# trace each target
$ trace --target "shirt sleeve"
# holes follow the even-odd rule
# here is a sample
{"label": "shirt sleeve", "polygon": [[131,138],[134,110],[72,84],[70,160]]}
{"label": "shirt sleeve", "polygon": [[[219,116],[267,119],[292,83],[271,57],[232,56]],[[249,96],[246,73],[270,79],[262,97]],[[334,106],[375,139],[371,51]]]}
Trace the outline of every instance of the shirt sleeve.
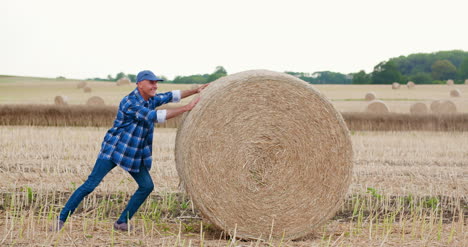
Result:
{"label": "shirt sleeve", "polygon": [[157,123],[162,123],[166,121],[167,110],[158,110],[156,111],[157,119]]}
{"label": "shirt sleeve", "polygon": [[[166,116],[166,112],[159,111],[153,110],[151,110],[141,105],[134,102],[129,101],[125,101],[127,102],[124,102],[121,108],[122,111],[125,115],[127,117],[133,118],[139,121],[152,122],[159,122],[160,119],[163,123],[165,120]],[[158,116],[158,113],[159,112],[159,114],[163,114],[162,116]]]}
{"label": "shirt sleeve", "polygon": [[179,90],[174,90],[174,91],[163,93],[156,94],[152,99],[153,104],[154,104],[153,108],[155,108],[161,105],[166,104],[171,102],[174,103],[179,102],[181,99],[181,91]]}
{"label": "shirt sleeve", "polygon": [[172,93],[173,96],[171,97],[173,97],[171,101],[171,102],[175,103],[180,102],[181,98],[181,91],[179,90],[173,90]]}

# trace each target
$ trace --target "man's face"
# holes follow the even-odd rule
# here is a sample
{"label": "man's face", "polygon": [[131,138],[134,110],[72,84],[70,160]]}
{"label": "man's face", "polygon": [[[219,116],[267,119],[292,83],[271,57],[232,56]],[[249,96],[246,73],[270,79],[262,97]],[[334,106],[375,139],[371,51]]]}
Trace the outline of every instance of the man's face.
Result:
{"label": "man's face", "polygon": [[147,100],[151,97],[155,96],[156,95],[156,91],[158,87],[158,81],[143,80],[143,81],[138,82],[137,86],[138,86],[140,93],[145,99],[146,100]]}

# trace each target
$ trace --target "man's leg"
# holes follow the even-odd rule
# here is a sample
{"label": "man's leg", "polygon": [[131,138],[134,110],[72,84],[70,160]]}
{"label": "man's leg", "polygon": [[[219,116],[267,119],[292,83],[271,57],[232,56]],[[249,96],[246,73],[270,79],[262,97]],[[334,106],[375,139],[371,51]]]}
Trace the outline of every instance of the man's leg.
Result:
{"label": "man's leg", "polygon": [[62,210],[60,214],[59,220],[63,222],[67,220],[68,216],[72,214],[78,206],[85,196],[92,192],[99,184],[108,172],[112,170],[116,165],[115,163],[109,160],[97,159],[94,167],[91,173],[85,183],[78,188],[71,196]]}
{"label": "man's leg", "polygon": [[[117,225],[125,223],[125,228],[128,220],[132,218],[135,213],[142,204],[153,190],[154,186],[152,179],[146,167],[142,164],[139,173],[129,172],[131,176],[135,179],[139,186],[137,190],[133,195],[130,200],[127,206],[122,213],[120,217],[116,223]],[[115,228],[121,229],[114,225]]]}

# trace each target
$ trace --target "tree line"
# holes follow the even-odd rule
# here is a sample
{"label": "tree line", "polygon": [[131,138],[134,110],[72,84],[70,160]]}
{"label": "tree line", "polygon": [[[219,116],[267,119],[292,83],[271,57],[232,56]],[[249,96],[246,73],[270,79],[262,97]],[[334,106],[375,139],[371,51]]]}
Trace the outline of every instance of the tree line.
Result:
{"label": "tree line", "polygon": [[[417,84],[441,84],[446,82],[446,80],[451,79],[458,83],[463,83],[468,77],[468,52],[460,50],[454,50],[450,51],[441,51],[433,53],[418,53],[391,58],[387,61],[383,61],[374,66],[373,71],[367,74],[364,70],[355,73],[345,74],[338,72],[326,71],[322,71],[311,73],[301,72],[285,71],[285,73],[292,75],[312,84],[390,84],[394,82],[404,83],[411,81]],[[173,80],[169,80],[165,77],[161,76],[165,81],[162,83],[189,84],[202,84],[211,82],[228,74],[226,70],[223,66],[217,66],[214,72],[210,74],[198,74],[186,76],[176,76]],[[90,78],[87,80],[108,81],[117,81],[123,78],[127,78],[134,82],[136,81],[136,75],[119,72],[115,76],[108,75],[107,78]]]}
{"label": "tree line", "polygon": [[409,81],[412,81],[418,84],[439,84],[444,83],[451,78],[456,83],[463,83],[468,77],[468,52],[460,50],[455,50],[451,51],[441,51],[433,53],[421,53],[411,54],[407,56],[401,56],[381,62],[375,66],[372,72],[367,74],[363,69],[357,73],[352,74],[353,78],[353,84],[389,84],[393,82],[405,83]]}
{"label": "tree line", "polygon": [[[211,82],[220,78],[227,75],[226,69],[222,66],[217,66],[214,72],[210,74],[200,74],[185,76],[176,76],[173,80],[169,80],[164,76],[158,76],[165,81],[160,83],[190,84],[203,84]],[[128,78],[131,82],[136,82],[136,74],[126,74],[123,72],[118,72],[115,77],[108,75],[107,78],[89,78],[86,80],[105,81],[111,81],[115,82],[123,78]]]}

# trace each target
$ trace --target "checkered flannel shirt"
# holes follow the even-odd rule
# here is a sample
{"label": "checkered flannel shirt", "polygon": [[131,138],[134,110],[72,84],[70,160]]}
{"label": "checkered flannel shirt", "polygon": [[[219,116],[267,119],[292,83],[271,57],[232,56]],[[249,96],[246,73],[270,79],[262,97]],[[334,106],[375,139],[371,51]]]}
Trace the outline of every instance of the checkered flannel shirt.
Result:
{"label": "checkered flannel shirt", "polygon": [[166,110],[155,110],[156,107],[171,102],[179,102],[181,98],[181,94],[180,90],[158,94],[146,101],[143,99],[137,88],[122,99],[112,128],[108,130],[103,140],[98,158],[112,161],[124,169],[131,172],[139,172],[140,166],[144,164],[149,171],[151,169],[152,157],[152,148],[154,125],[155,122],[160,123],[166,121]]}

